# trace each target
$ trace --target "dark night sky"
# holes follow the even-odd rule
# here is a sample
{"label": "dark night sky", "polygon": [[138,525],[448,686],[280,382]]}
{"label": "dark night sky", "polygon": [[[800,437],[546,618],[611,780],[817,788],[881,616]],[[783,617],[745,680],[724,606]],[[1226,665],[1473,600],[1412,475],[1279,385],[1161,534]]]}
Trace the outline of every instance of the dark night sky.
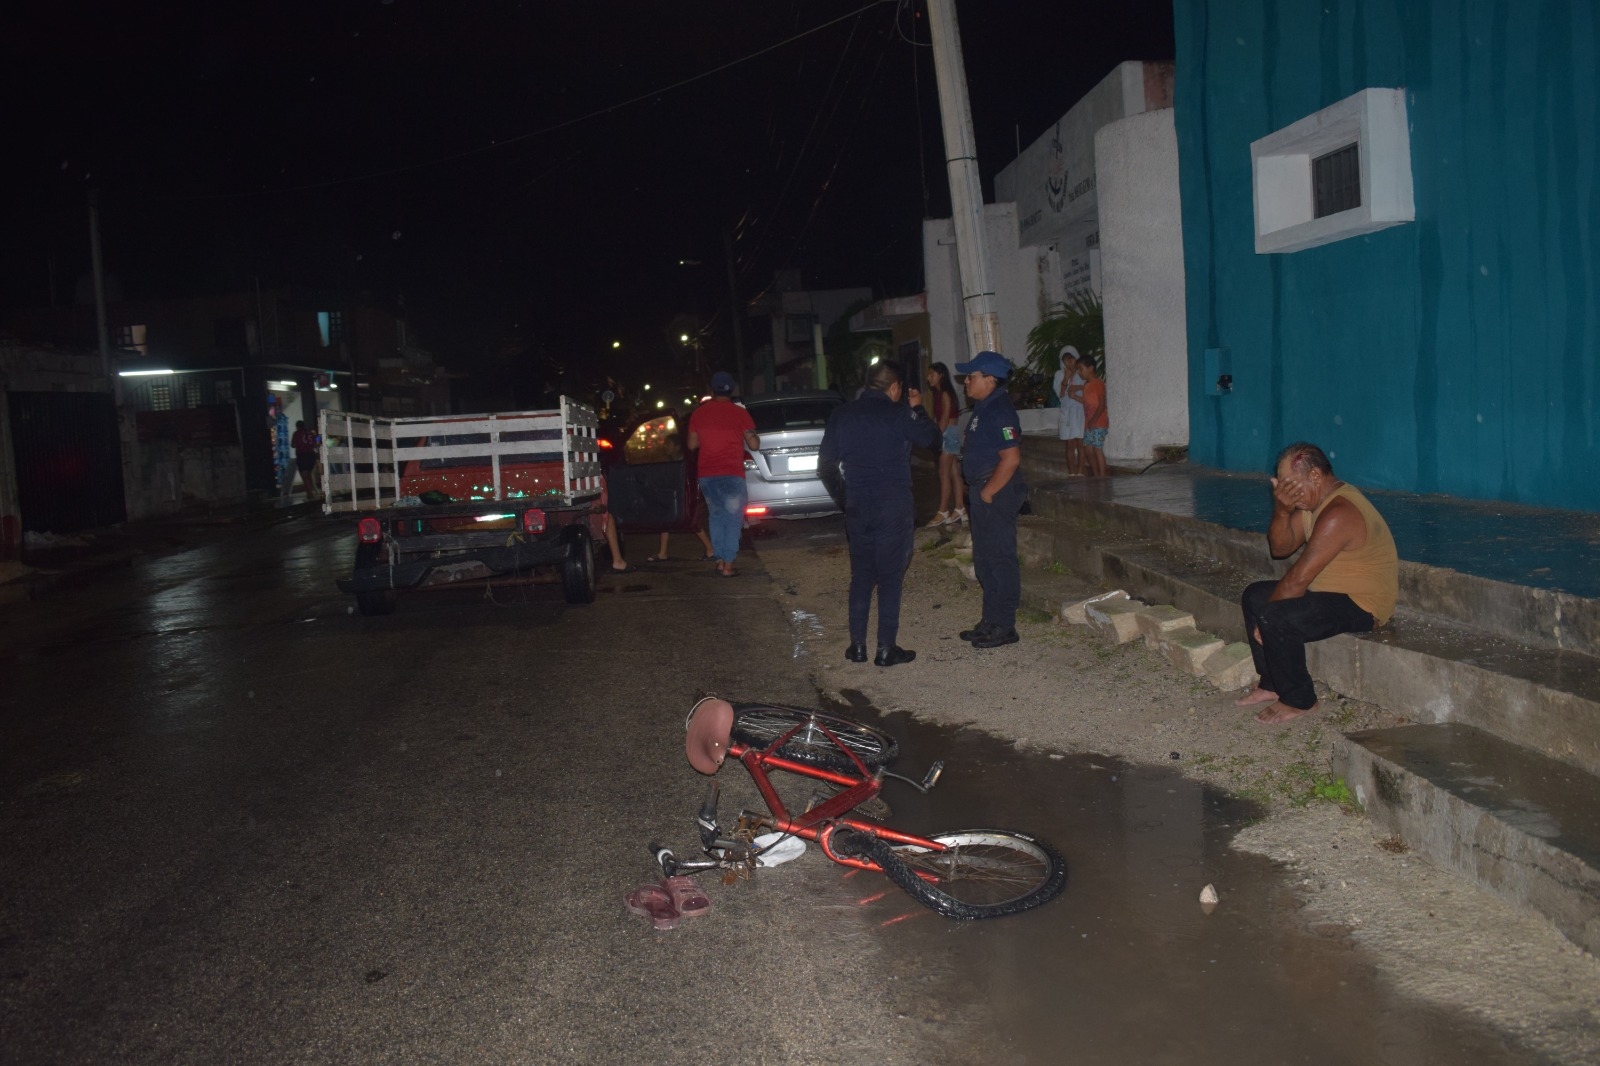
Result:
{"label": "dark night sky", "polygon": [[[679,311],[715,319],[712,352],[729,349],[724,233],[735,232],[740,296],[760,293],[778,268],[797,267],[813,287],[867,285],[883,296],[920,290],[920,219],[949,214],[935,87],[927,36],[924,0],[567,0],[280,0],[195,4],[57,4],[3,17],[0,46],[15,100],[6,170],[7,236],[0,261],[0,306],[45,305],[52,256],[63,302],[88,268],[85,191],[101,189],[107,266],[130,298],[293,282],[346,286],[405,301],[441,361],[469,369],[510,336],[579,362],[619,336],[633,352],[658,347],[668,320]],[[1171,0],[961,0],[958,9],[985,191],[1021,141],[1026,146],[1120,60],[1172,58]]]}

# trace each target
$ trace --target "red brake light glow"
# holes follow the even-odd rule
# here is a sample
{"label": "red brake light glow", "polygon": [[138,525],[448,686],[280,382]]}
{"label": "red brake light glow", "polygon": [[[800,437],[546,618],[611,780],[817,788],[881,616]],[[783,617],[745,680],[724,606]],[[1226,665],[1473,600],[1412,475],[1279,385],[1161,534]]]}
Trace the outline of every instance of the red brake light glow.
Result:
{"label": "red brake light glow", "polygon": [[360,542],[366,544],[372,544],[380,542],[382,538],[382,531],[380,521],[373,517],[363,517],[358,524],[358,537]]}
{"label": "red brake light glow", "polygon": [[540,509],[531,509],[523,513],[522,520],[522,525],[525,532],[529,534],[535,534],[544,532],[546,525],[545,513]]}
{"label": "red brake light glow", "polygon": [[615,446],[609,439],[603,438],[599,438],[597,442],[600,449],[607,450],[611,449]]}
{"label": "red brake light glow", "polygon": [[761,516],[767,514],[768,508],[763,505],[751,505],[746,507],[745,512],[746,516]]}

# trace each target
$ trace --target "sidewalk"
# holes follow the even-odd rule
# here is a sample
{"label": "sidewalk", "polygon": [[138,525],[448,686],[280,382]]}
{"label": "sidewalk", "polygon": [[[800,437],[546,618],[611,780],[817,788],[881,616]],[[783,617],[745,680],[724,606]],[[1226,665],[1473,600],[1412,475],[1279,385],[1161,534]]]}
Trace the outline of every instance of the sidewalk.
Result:
{"label": "sidewalk", "polygon": [[[779,604],[792,618],[821,690],[860,693],[877,708],[949,725],[972,725],[1033,750],[1101,753],[1144,764],[1159,764],[1257,801],[1265,816],[1235,836],[1233,846],[1278,860],[1293,874],[1306,922],[1332,924],[1368,951],[1395,986],[1443,1005],[1465,1008],[1553,1061],[1579,1063],[1600,1059],[1600,961],[1577,948],[1543,919],[1511,905],[1426,862],[1347,807],[1331,766],[1331,752],[1342,731],[1397,725],[1401,720],[1368,702],[1331,697],[1319,718],[1295,723],[1296,729],[1265,729],[1205,680],[1181,673],[1141,641],[1110,645],[1083,626],[1062,627],[1042,606],[1028,606],[1019,625],[1021,644],[977,653],[954,635],[980,617],[981,590],[956,567],[952,544],[936,534],[923,533],[907,579],[900,644],[918,652],[917,662],[888,670],[844,661],[848,561],[841,536],[827,548],[759,544]],[[1054,566],[1024,569],[1025,598],[1030,605],[1056,604],[1103,590]]]}

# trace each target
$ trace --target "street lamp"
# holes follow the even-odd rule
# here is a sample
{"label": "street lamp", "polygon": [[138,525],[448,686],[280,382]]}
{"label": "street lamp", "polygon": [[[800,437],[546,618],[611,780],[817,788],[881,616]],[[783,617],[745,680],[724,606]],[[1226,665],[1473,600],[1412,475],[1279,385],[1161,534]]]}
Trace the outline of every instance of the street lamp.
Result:
{"label": "street lamp", "polygon": [[620,340],[613,340],[610,346],[614,349],[620,349],[621,345]]}
{"label": "street lamp", "polygon": [[689,343],[689,336],[686,332],[680,335],[680,342],[685,344]]}
{"label": "street lamp", "polygon": [[647,383],[643,385],[643,391],[650,391],[651,385]]}

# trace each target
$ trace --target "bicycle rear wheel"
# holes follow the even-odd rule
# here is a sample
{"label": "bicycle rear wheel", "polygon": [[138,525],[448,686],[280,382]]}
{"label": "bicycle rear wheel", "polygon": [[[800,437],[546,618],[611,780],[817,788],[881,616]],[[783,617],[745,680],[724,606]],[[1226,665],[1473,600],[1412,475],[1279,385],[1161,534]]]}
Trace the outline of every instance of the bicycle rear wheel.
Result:
{"label": "bicycle rear wheel", "polygon": [[818,726],[826,727],[870,769],[887,764],[897,755],[898,743],[887,734],[875,728],[845,717],[805,709],[761,704],[736,704],[732,736],[743,744],[764,749],[798,724],[800,730],[779,748],[777,754],[795,761],[832,769],[853,769],[853,763]]}
{"label": "bicycle rear wheel", "polygon": [[933,835],[929,838],[947,846],[942,852],[911,845],[892,846],[864,832],[854,844],[903,890],[925,905],[949,917],[968,920],[998,917],[1018,913],[1049,902],[1063,892],[1068,874],[1064,860],[1048,845],[1026,834],[1001,829],[974,829]]}

